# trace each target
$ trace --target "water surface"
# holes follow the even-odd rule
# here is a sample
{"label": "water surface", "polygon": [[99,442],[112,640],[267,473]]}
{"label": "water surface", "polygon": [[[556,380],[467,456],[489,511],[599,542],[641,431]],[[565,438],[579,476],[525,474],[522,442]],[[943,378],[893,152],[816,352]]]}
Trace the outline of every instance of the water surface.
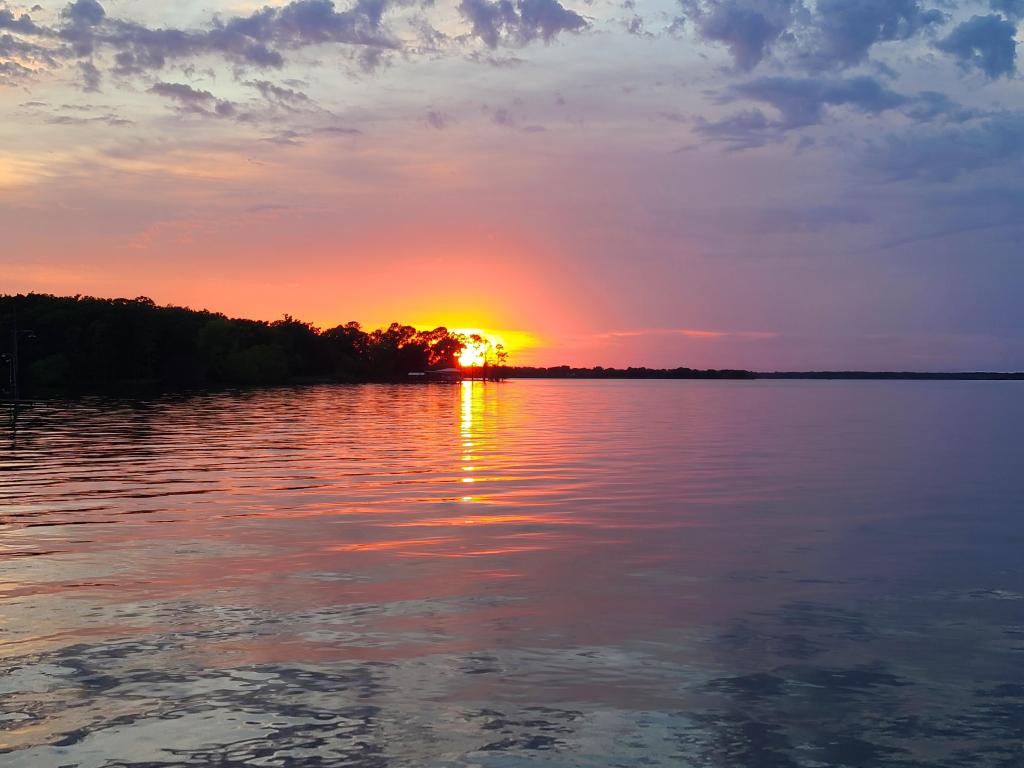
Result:
{"label": "water surface", "polygon": [[10,768],[60,766],[738,766],[1024,766],[1024,459],[1024,389],[1019,382],[605,382],[513,381],[499,384],[310,387],[130,400],[95,399],[34,404],[0,433],[0,764]]}

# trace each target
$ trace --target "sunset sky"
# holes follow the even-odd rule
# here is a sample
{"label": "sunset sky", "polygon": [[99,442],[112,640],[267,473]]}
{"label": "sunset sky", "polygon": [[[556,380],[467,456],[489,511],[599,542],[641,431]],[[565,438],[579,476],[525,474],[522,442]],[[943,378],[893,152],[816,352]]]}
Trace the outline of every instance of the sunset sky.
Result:
{"label": "sunset sky", "polygon": [[391,322],[491,330],[507,341],[515,363],[822,369],[1024,369],[1024,95],[1016,58],[1024,0],[392,0],[253,2],[119,0],[16,4],[0,4],[0,291],[138,297],[265,320],[289,313],[325,326],[356,319],[368,327]]}

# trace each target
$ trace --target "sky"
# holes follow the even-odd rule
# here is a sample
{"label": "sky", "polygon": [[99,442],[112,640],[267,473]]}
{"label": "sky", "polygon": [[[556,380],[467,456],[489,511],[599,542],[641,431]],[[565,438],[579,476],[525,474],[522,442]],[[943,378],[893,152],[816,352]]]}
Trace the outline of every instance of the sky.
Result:
{"label": "sky", "polygon": [[498,334],[512,351],[511,363],[812,369],[1024,370],[1024,95],[1016,52],[1024,33],[1024,0],[293,0],[289,2],[108,0],[30,5],[0,1],[0,291],[135,297],[272,321],[287,313],[326,327],[356,319],[369,328],[397,321],[424,327],[479,328]]}

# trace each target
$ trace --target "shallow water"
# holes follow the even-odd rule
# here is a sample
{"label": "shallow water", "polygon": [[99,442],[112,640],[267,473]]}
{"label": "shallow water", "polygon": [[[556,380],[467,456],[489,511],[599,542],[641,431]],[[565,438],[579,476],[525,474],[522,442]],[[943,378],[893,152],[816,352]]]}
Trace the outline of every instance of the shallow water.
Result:
{"label": "shallow water", "polygon": [[1024,766],[1024,457],[1024,389],[1019,382],[607,382],[513,381],[500,384],[317,387],[209,394],[140,401],[97,399],[33,404],[0,433],[0,760],[5,768],[64,766],[967,766]]}

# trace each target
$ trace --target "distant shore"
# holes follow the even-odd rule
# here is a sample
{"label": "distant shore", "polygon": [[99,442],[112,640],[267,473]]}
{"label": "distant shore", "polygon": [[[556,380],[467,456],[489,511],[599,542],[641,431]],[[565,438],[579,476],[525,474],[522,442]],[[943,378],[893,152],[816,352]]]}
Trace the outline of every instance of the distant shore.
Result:
{"label": "distant shore", "polygon": [[790,372],[756,373],[755,379],[799,379],[822,380],[954,380],[971,381],[994,380],[1024,380],[1024,372],[875,372],[842,371],[838,372]]}
{"label": "distant shore", "polygon": [[476,349],[478,358],[488,363],[482,368],[462,368],[463,377],[493,379],[627,379],[734,380],[796,379],[817,380],[1024,380],[1022,372],[895,372],[847,371],[765,372],[736,369],[575,367],[567,365],[547,367],[510,365],[504,348],[478,335],[465,335],[440,327],[425,331],[398,322],[371,331],[354,321],[325,330],[289,316],[270,322],[233,318],[204,310],[158,305],[146,297],[113,299],[29,294],[0,296],[0,400],[84,394],[147,395],[157,392],[217,390],[227,388],[324,383],[403,382],[430,380],[427,371],[459,380],[465,349]]}
{"label": "distant shore", "polygon": [[[795,380],[814,381],[1024,381],[1024,372],[867,372],[855,371],[757,372],[692,370],[683,373],[670,369],[605,369],[596,372],[590,369],[573,369],[568,373],[558,369],[546,373],[533,368],[525,372],[509,368],[496,381],[539,380],[582,381],[746,381]],[[181,386],[170,386],[156,380],[129,380],[106,383],[102,386],[35,389],[23,394],[19,402],[81,396],[136,397],[146,398],[165,393],[192,394],[238,389],[251,390],[324,385],[356,385],[383,384],[403,386],[421,386],[432,383],[450,383],[406,377],[396,378],[341,379],[323,377],[298,377],[285,381],[257,384],[220,384]],[[0,387],[0,403],[13,404],[10,390]],[[483,380],[469,372],[464,380]]]}
{"label": "distant shore", "polygon": [[928,372],[906,371],[803,371],[763,372],[727,369],[719,370],[707,370],[683,368],[669,369],[659,369],[642,367],[620,368],[574,368],[566,366],[546,367],[508,367],[503,377],[511,379],[681,379],[767,380],[772,379],[836,380],[1024,380],[1024,372]]}

